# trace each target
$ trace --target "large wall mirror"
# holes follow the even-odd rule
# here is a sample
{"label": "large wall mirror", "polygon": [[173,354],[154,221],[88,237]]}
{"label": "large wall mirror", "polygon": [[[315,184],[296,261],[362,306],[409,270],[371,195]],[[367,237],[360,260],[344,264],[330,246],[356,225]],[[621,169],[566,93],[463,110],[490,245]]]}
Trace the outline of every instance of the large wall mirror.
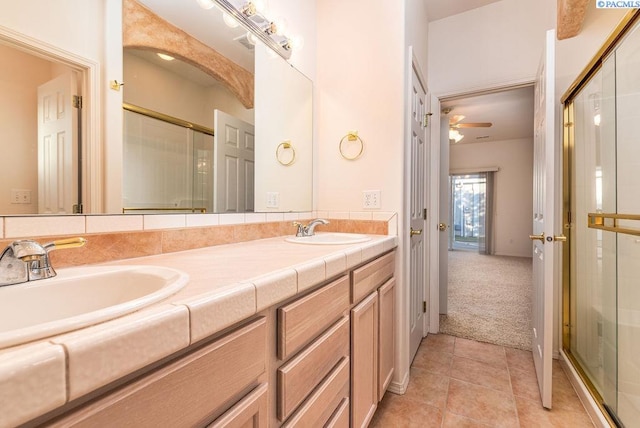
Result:
{"label": "large wall mirror", "polygon": [[[217,7],[202,9],[195,0],[124,0],[122,13],[151,13],[155,19],[134,17],[134,34],[127,35],[127,16],[123,17],[123,98],[124,104],[122,209],[124,213],[181,212],[272,212],[311,211],[312,205],[312,82],[292,66],[229,19]],[[0,193],[12,197],[9,203],[0,199],[0,214],[72,213],[75,205],[86,190],[77,179],[84,171],[77,147],[82,147],[76,122],[83,120],[82,114],[73,114],[68,141],[71,148],[54,159],[44,156],[40,144],[38,88],[55,80],[62,80],[74,94],[81,91],[82,72],[13,47],[0,45],[5,58],[13,57],[15,66],[0,69],[0,86],[13,90],[12,100],[0,101],[0,107],[6,120],[0,119],[0,127],[16,156],[4,157],[8,164],[0,169],[11,173],[0,180]],[[65,180],[42,183],[43,172],[57,169],[58,175],[66,173]],[[48,208],[42,200],[60,200],[63,193],[70,201],[63,206]],[[31,100],[16,110],[16,99]],[[158,23],[169,29],[169,33],[158,33]],[[162,59],[158,54],[169,54],[174,60]],[[20,73],[20,62],[30,71]],[[139,41],[154,36],[156,41]],[[24,112],[25,118],[15,118]],[[70,189],[61,192],[63,185]]]}

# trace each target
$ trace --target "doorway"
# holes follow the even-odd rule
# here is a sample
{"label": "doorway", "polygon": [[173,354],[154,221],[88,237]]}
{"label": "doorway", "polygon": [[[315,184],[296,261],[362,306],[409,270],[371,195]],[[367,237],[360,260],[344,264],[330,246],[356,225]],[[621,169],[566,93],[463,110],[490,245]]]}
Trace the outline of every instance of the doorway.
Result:
{"label": "doorway", "polygon": [[[0,200],[0,210],[7,214],[72,213],[82,212],[82,204],[89,208],[84,212],[96,212],[94,208],[101,203],[100,177],[98,173],[101,163],[101,145],[98,132],[100,120],[93,105],[99,89],[95,82],[99,73],[99,65],[92,61],[67,52],[57,50],[42,42],[0,28],[0,51],[6,65],[0,71],[0,85],[4,89],[0,110],[0,127],[3,131],[5,152],[11,154],[0,161],[0,191],[12,198]],[[64,132],[56,128],[65,115]],[[64,85],[53,84],[64,79]],[[38,125],[47,122],[48,129]],[[89,188],[96,190],[89,195]],[[59,205],[54,202],[65,201]]]}
{"label": "doorway", "polygon": [[521,349],[530,349],[531,301],[531,221],[533,194],[533,115],[534,93],[532,85],[494,92],[442,100],[443,129],[449,131],[449,135],[444,134],[441,151],[449,150],[448,178],[440,189],[448,195],[448,217],[442,218],[448,226],[440,238],[447,240],[446,251],[440,254],[441,260],[446,260],[447,282],[440,285],[440,294],[447,297],[446,310],[440,313],[440,332]]}

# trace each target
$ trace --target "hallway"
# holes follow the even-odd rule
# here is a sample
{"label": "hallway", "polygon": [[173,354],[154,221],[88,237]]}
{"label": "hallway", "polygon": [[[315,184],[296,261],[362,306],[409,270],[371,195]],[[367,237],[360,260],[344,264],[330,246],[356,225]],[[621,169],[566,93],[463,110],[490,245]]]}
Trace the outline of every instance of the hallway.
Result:
{"label": "hallway", "polygon": [[412,366],[410,382],[406,393],[401,396],[387,392],[379,406],[370,426],[382,428],[397,427],[536,427],[587,427],[594,426],[559,363],[554,360],[553,385],[553,408],[550,412],[541,407],[531,352],[489,344],[442,334],[427,336],[422,342]]}

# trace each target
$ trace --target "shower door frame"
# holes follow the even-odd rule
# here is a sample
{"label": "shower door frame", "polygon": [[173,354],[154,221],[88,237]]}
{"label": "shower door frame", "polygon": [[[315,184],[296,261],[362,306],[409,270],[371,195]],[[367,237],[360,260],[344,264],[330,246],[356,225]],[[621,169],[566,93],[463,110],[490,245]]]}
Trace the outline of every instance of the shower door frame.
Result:
{"label": "shower door frame", "polygon": [[605,59],[617,46],[627,33],[640,19],[640,9],[635,9],[627,13],[599,50],[561,98],[563,106],[563,183],[562,187],[563,195],[563,210],[562,214],[564,234],[567,238],[562,253],[562,321],[562,349],[565,355],[585,386],[610,426],[616,426],[616,423],[605,408],[603,398],[580,365],[570,349],[571,341],[571,267],[570,263],[572,250],[572,224],[576,219],[572,218],[571,207],[571,199],[574,184],[571,179],[573,172],[571,167],[575,144],[574,127],[574,110],[573,101],[590,80],[601,68]]}

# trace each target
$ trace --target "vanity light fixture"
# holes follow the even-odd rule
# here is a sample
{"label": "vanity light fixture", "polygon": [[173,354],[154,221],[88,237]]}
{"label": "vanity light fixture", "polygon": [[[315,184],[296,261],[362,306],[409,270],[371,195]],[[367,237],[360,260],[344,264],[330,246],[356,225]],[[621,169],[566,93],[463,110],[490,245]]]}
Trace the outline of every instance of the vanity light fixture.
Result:
{"label": "vanity light fixture", "polygon": [[[227,14],[265,44],[276,52],[282,57],[287,60],[291,57],[292,45],[290,38],[283,34],[284,28],[278,28],[278,23],[267,17],[267,6],[265,0],[253,0],[246,2],[243,0],[212,0]],[[197,0],[199,3],[206,0]]]}
{"label": "vanity light fixture", "polygon": [[175,58],[169,55],[162,53],[157,53],[157,56],[166,61],[173,61]]}

